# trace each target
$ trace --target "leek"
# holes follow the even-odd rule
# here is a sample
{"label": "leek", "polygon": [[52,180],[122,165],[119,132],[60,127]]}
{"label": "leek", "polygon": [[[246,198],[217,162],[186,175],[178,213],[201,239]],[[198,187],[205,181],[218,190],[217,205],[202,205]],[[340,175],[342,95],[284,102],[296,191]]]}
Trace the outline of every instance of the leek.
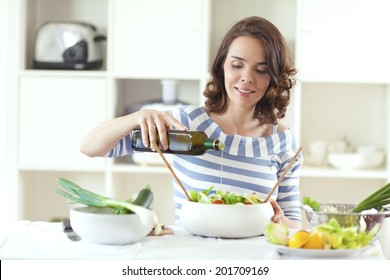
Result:
{"label": "leek", "polygon": [[367,197],[358,204],[351,211],[356,213],[360,212],[374,208],[379,208],[388,204],[390,204],[390,182],[383,187],[373,193]]}
{"label": "leek", "polygon": [[146,225],[152,223],[157,224],[158,220],[155,212],[142,206],[137,205],[132,203],[128,201],[122,201],[107,197],[99,195],[85,189],[70,181],[63,178],[58,178],[57,181],[66,191],[60,189],[56,189],[56,193],[68,199],[69,203],[78,203],[86,205],[92,207],[107,208],[119,209],[127,209],[133,212],[139,216],[141,223]]}

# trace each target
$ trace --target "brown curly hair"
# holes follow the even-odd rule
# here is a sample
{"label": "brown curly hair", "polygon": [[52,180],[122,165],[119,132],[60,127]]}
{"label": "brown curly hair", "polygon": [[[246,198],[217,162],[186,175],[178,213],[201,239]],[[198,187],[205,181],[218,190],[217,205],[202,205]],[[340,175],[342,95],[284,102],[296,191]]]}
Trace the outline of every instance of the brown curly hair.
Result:
{"label": "brown curly hair", "polygon": [[270,78],[270,82],[266,94],[257,102],[255,110],[254,117],[259,119],[261,123],[276,124],[278,120],[285,117],[286,110],[290,100],[290,92],[296,81],[294,77],[297,72],[294,66],[284,39],[277,27],[264,18],[253,16],[241,20],[232,26],[223,39],[217,53],[211,68],[211,79],[207,84],[203,93],[206,98],[205,104],[205,108],[208,112],[221,113],[225,112],[227,108],[228,100],[226,89],[224,85],[224,72],[223,68],[228,52],[230,46],[234,39],[243,36],[250,36],[258,39],[262,41],[264,45],[266,56],[266,62],[268,66]]}

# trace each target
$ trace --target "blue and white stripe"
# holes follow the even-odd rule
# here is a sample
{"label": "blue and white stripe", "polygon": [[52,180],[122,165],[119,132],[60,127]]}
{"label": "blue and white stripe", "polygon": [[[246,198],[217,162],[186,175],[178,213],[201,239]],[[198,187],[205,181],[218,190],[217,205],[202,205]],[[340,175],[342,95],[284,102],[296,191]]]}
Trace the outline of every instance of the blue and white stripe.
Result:
{"label": "blue and white stripe", "polygon": [[[262,198],[266,197],[293,156],[298,148],[295,138],[291,130],[277,132],[265,137],[258,138],[227,134],[211,119],[202,107],[187,106],[171,110],[172,115],[179,120],[191,130],[205,131],[208,137],[221,140],[225,145],[224,151],[215,151],[211,150],[200,156],[190,156],[178,155],[174,157],[173,169],[187,190],[204,190],[212,186],[216,189],[249,194],[255,192]],[[300,155],[273,195],[274,200],[275,198],[289,219],[301,221],[300,202],[300,172],[303,159]],[[133,152],[130,143],[130,137],[126,136],[106,155],[110,157],[126,155]],[[175,216],[179,217],[181,204],[186,198],[179,185],[173,180],[174,188]]]}

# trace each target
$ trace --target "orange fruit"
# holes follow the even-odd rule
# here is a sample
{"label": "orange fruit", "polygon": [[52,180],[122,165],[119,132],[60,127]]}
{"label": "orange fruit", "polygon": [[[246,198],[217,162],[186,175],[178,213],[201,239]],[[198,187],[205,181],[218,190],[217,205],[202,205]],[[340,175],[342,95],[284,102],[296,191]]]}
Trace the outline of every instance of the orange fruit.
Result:
{"label": "orange fruit", "polygon": [[322,233],[314,231],[310,234],[310,238],[308,242],[304,244],[303,248],[308,249],[324,249],[324,239]]}
{"label": "orange fruit", "polygon": [[300,248],[304,246],[310,239],[310,233],[305,230],[299,230],[290,237],[288,242],[288,246],[292,248]]}

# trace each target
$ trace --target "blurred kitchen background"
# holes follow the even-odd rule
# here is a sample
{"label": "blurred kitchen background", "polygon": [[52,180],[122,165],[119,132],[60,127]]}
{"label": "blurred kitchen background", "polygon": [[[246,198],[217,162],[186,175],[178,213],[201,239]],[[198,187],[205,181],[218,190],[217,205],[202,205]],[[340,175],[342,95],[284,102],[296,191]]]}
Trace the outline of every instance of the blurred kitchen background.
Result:
{"label": "blurred kitchen background", "polygon": [[[295,89],[285,122],[292,128],[304,149],[305,162],[302,174],[302,193],[323,202],[335,202],[356,203],[390,180],[390,167],[388,153],[390,149],[390,70],[390,39],[388,35],[390,2],[385,0],[148,0],[0,0],[1,39],[0,50],[0,198],[0,225],[19,219],[48,220],[68,216],[69,206],[63,198],[55,194],[56,178],[62,176],[99,193],[124,199],[147,184],[151,184],[156,196],[154,206],[163,223],[173,223],[172,177],[159,158],[151,154],[117,159],[87,158],[79,153],[78,143],[88,131],[102,121],[131,112],[144,106],[165,109],[182,104],[203,104],[202,90],[207,81],[210,64],[222,37],[232,24],[243,17],[254,15],[262,16],[272,21],[284,35],[299,72],[299,82]],[[389,221],[384,225],[384,245],[389,248]],[[65,47],[71,40],[76,44],[68,51]]]}

